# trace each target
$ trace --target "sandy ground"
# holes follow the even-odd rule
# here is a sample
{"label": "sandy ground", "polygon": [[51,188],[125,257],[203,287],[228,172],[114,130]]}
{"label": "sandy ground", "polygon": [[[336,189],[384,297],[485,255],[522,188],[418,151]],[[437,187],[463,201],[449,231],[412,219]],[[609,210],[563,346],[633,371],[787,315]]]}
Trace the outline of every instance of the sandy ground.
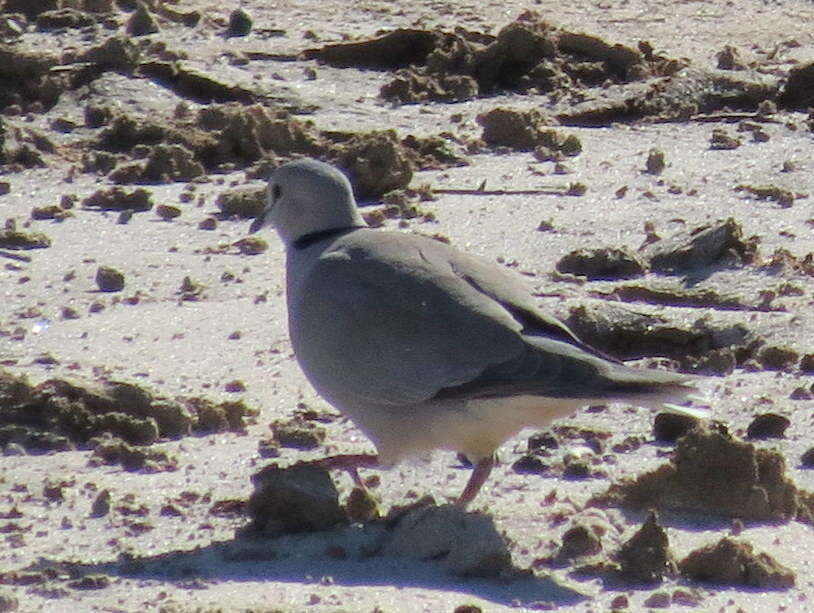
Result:
{"label": "sandy ground", "polygon": [[[664,464],[673,446],[653,442],[652,414],[617,405],[576,415],[561,423],[602,433],[608,447],[597,454],[575,439],[557,453],[592,454],[599,471],[589,479],[563,479],[554,474],[520,474],[511,467],[526,451],[527,431],[501,448],[502,462],[474,504],[507,537],[514,567],[528,571],[522,576],[475,578],[451,576],[437,560],[420,560],[399,552],[370,555],[384,528],[359,523],[320,532],[248,540],[235,537],[249,521],[243,507],[252,492],[250,477],[270,461],[260,456],[257,443],[271,438],[270,422],[290,418],[296,408],[332,411],[310,388],[295,363],[286,334],[282,246],[270,231],[267,251],[251,256],[232,245],[247,234],[249,220],[219,215],[217,196],[234,185],[262,185],[241,167],[207,170],[201,179],[145,185],[155,203],[179,207],[181,216],[165,222],[154,211],[135,214],[123,225],[117,212],[100,212],[78,204],[111,181],[106,175],[81,171],[82,142],[95,137],[83,118],[85,105],[104,100],[137,116],[171,118],[183,97],[144,78],[107,71],[85,88],[63,93],[53,107],[7,115],[10,123],[46,132],[57,147],[40,167],[4,166],[0,213],[25,232],[44,232],[52,243],[47,249],[3,250],[0,273],[0,361],[5,370],[37,384],[50,379],[130,381],[161,396],[243,402],[258,414],[246,418],[244,431],[190,436],[151,444],[176,461],[175,471],[128,471],[119,465],[91,465],[91,449],[26,454],[13,444],[0,459],[0,531],[5,542],[0,560],[0,610],[37,611],[449,611],[466,604],[488,611],[530,608],[581,612],[690,606],[709,611],[813,611],[812,526],[801,521],[735,521],[700,513],[666,511],[661,516],[676,560],[733,532],[795,573],[794,587],[778,589],[711,584],[673,576],[653,585],[610,581],[539,563],[559,546],[566,528],[594,517],[617,530],[603,545],[609,553],[641,527],[646,512],[587,508],[587,501],[618,481]],[[764,266],[779,248],[800,262],[814,251],[811,160],[812,134],[803,109],[784,109],[761,126],[769,138],[725,151],[709,147],[716,127],[740,135],[733,120],[613,122],[604,127],[563,127],[582,142],[582,154],[565,160],[571,174],[555,174],[553,162],[538,161],[532,153],[481,148],[466,154],[468,165],[415,172],[411,184],[441,190],[506,190],[496,194],[446,193],[420,205],[435,221],[388,219],[385,227],[445,236],[455,245],[522,271],[545,307],[567,318],[578,305],[620,307],[690,329],[701,320],[720,326],[741,325],[767,346],[789,349],[797,358],[777,369],[758,357],[721,376],[704,377],[699,384],[717,419],[742,438],[756,414],[775,412],[791,421],[783,437],[753,443],[783,455],[788,478],[801,490],[814,491],[814,473],[801,458],[812,446],[812,379],[799,362],[814,351],[814,288],[810,269]],[[496,32],[530,7],[564,28],[634,47],[643,38],[663,55],[711,69],[723,45],[733,45],[781,81],[796,63],[813,59],[810,2],[630,2],[459,3],[455,2],[243,2],[254,26],[248,37],[223,37],[232,5],[194,1],[165,4],[177,12],[200,11],[204,18],[193,28],[159,17],[160,33],[148,35],[186,53],[189,63],[222,79],[274,93],[263,105],[284,104],[323,131],[363,132],[392,127],[401,138],[453,132],[462,144],[482,135],[475,116],[500,106],[526,110],[548,104],[541,94],[504,92],[463,102],[392,105],[378,96],[393,72],[337,68],[295,58],[302,50],[402,27]],[[663,237],[733,217],[746,237],[758,236],[758,261],[712,274],[703,286],[740,304],[735,310],[713,303],[685,306],[613,300],[619,280],[591,281],[552,273],[562,257],[576,249],[618,247],[634,252],[647,240],[647,222]],[[441,502],[456,496],[469,474],[452,455],[443,453],[380,473],[373,490],[385,509],[430,493]],[[334,415],[325,425],[326,443],[307,451],[284,447],[274,461],[282,465],[335,452],[370,452],[370,444],[350,424]],[[36,31],[33,25],[9,45],[36,44],[44,50],[80,49],[116,31]],[[31,220],[31,208],[56,205],[68,194],[78,202],[65,220]],[[734,189],[739,185],[778,186],[795,194],[791,206]],[[101,265],[124,273],[124,290],[102,293],[95,279]],[[651,149],[663,151],[666,167],[659,175],[644,172]],[[90,507],[104,489],[110,492],[111,512],[93,518]],[[67,134],[50,128],[55,117],[71,119],[79,126]],[[583,196],[547,194],[575,183],[588,187]],[[626,452],[611,451],[613,445],[638,436],[642,442]],[[201,286],[193,299],[184,299],[185,276]],[[346,476],[334,475],[343,501],[352,488]],[[209,217],[219,218],[213,232],[198,228]],[[129,12],[113,10],[122,31]],[[193,112],[207,105],[186,100]]]}

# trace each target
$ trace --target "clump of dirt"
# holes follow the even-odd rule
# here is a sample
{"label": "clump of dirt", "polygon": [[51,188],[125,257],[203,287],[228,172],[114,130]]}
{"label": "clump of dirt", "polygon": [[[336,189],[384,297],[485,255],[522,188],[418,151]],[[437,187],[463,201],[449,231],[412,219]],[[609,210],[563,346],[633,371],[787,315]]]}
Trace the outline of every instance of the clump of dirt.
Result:
{"label": "clump of dirt", "polygon": [[414,165],[437,168],[464,163],[461,157],[451,151],[443,139],[406,139],[401,143],[394,131],[377,131],[359,134],[320,131],[311,122],[298,120],[284,111],[270,111],[260,106],[231,103],[204,107],[195,118],[168,121],[111,113],[96,142],[96,158],[104,152],[138,158],[113,167],[122,158],[102,159],[88,165],[109,173],[112,180],[122,183],[158,183],[190,180],[206,172],[227,168],[247,168],[248,178],[266,178],[271,168],[288,159],[305,155],[328,160],[347,171],[357,196],[361,200],[377,197],[389,191],[406,187],[412,178]]}
{"label": "clump of dirt", "polygon": [[111,181],[122,184],[138,183],[143,184],[159,184],[183,181],[190,181],[203,175],[205,170],[202,164],[194,159],[193,153],[184,146],[176,144],[158,144],[138,153],[146,153],[146,160],[117,166],[109,175]]}
{"label": "clump of dirt", "polygon": [[298,415],[291,419],[285,420],[278,420],[270,424],[274,439],[280,446],[305,450],[314,449],[323,443],[326,435],[325,429],[317,424]]}
{"label": "clump of dirt", "polygon": [[97,270],[95,277],[96,284],[100,291],[105,292],[120,292],[125,286],[125,275],[116,269],[108,266],[100,266]]}
{"label": "clump of dirt", "polygon": [[109,434],[131,445],[147,445],[164,438],[179,438],[190,434],[243,429],[243,419],[254,413],[240,403],[216,403],[203,399],[188,398],[178,401],[154,395],[142,387],[126,382],[108,381],[96,383],[82,383],[55,378],[36,386],[30,385],[25,377],[16,376],[0,370],[0,447],[14,442],[32,453],[92,447],[99,443],[94,438]]}
{"label": "clump of dirt", "polygon": [[241,254],[246,255],[258,255],[268,250],[268,242],[263,238],[256,236],[251,236],[240,239],[232,244],[232,246],[236,247]]}
{"label": "clump of dirt", "polygon": [[723,538],[717,543],[708,545],[692,552],[685,558],[679,562],[679,569],[682,575],[692,580],[714,583],[720,585],[740,587],[742,586],[766,590],[778,590],[789,589],[795,585],[796,575],[792,570],[782,565],[767,553],[756,553],[750,543],[730,538]]}
{"label": "clump of dirt", "polygon": [[789,71],[788,78],[782,91],[779,98],[780,103],[789,108],[805,111],[814,105],[814,66],[814,62],[808,62],[792,67]]}
{"label": "clump of dirt", "polygon": [[782,455],[775,451],[757,448],[729,434],[723,429],[700,425],[679,439],[672,461],[655,470],[613,485],[608,491],[593,501],[598,504],[613,504],[638,509],[655,507],[696,512],[753,521],[789,521],[794,519],[808,523],[814,522],[814,496],[798,489],[785,473],[785,462]]}
{"label": "clump of dirt", "polygon": [[658,441],[673,443],[697,426],[699,422],[698,418],[688,415],[665,412],[661,412],[655,416],[653,424],[653,438]]}
{"label": "clump of dirt", "polygon": [[46,11],[38,15],[35,21],[36,27],[38,31],[47,31],[68,28],[80,28],[92,25],[98,22],[94,15],[69,7],[54,10]]}
{"label": "clump of dirt", "polygon": [[[742,324],[717,324],[702,316],[692,323],[679,323],[658,315],[650,315],[612,304],[587,304],[571,308],[566,323],[580,338],[600,350],[623,359],[637,359],[649,356],[665,357],[682,361],[706,355],[715,350],[733,351],[748,345],[753,338],[752,332]],[[739,364],[752,354],[732,354]]]}
{"label": "clump of dirt", "polygon": [[767,200],[775,202],[782,208],[788,208],[794,205],[795,200],[799,198],[807,197],[807,194],[797,193],[787,189],[774,185],[758,186],[744,184],[734,187],[736,192],[744,192],[753,196],[759,200]]}
{"label": "clump of dirt", "polygon": [[657,515],[651,512],[642,527],[627,541],[623,544],[615,556],[620,566],[619,573],[622,578],[637,583],[658,583],[662,581],[665,575],[671,575],[675,573],[675,563],[669,547],[669,540],[666,532],[663,527],[659,524]]}
{"label": "clump of dirt", "polygon": [[352,136],[349,140],[335,148],[332,157],[337,164],[348,172],[357,197],[362,200],[371,199],[388,192],[406,187],[413,178],[413,166],[397,137],[395,131],[387,130]]}
{"label": "clump of dirt", "polygon": [[0,165],[7,166],[7,171],[18,171],[25,168],[42,167],[46,165],[44,154],[54,153],[56,149],[55,145],[45,136],[35,129],[27,127],[17,127],[0,116]]}
{"label": "clump of dirt", "polygon": [[49,237],[42,233],[36,232],[24,232],[18,229],[15,221],[11,219],[6,221],[4,228],[0,232],[0,248],[15,250],[26,250],[46,248],[51,247],[51,241]]}
{"label": "clump of dirt", "polygon": [[[188,411],[192,416],[191,430],[193,434],[209,434],[227,431],[245,433],[247,419],[255,417],[258,411],[247,406],[241,401],[228,401],[216,402],[204,397],[180,397],[178,401],[184,409]],[[168,408],[173,409],[171,404]]]}
{"label": "clump of dirt", "polygon": [[675,70],[674,63],[662,57],[618,44],[611,44],[595,36],[563,30],[547,22],[536,12],[526,11],[495,36],[457,28],[454,33],[413,30],[398,30],[373,40],[327,46],[305,51],[305,57],[343,67],[352,66],[385,70],[399,69],[393,82],[381,88],[383,99],[405,103],[424,101],[460,101],[502,90],[527,91],[532,89],[561,96],[588,87],[595,87],[608,82],[624,83]]}
{"label": "clump of dirt", "polygon": [[535,109],[523,111],[499,107],[477,117],[477,121],[483,128],[482,139],[490,146],[500,146],[522,151],[534,150],[538,157],[551,157],[557,154],[564,156],[575,156],[580,154],[583,146],[575,135],[566,135],[556,130],[544,128],[546,126],[557,125],[557,122]]}
{"label": "clump of dirt", "polygon": [[91,466],[108,465],[119,465],[129,472],[138,472],[151,473],[177,470],[178,460],[162,451],[154,450],[141,446],[132,445],[121,439],[107,435],[102,437],[97,441],[89,462]]}
{"label": "clump of dirt", "polygon": [[354,487],[349,495],[345,506],[347,515],[350,521],[361,523],[373,521],[380,518],[380,513],[377,499],[368,489],[360,487]]}
{"label": "clump of dirt", "polygon": [[220,193],[217,197],[215,203],[224,217],[237,216],[244,219],[253,218],[259,215],[263,210],[266,204],[267,196],[267,191],[265,186],[242,186],[234,188],[228,189]]}
{"label": "clump of dirt", "polygon": [[651,271],[669,274],[685,274],[712,266],[724,266],[728,267],[754,263],[757,257],[757,247],[758,239],[754,237],[745,240],[741,226],[732,218],[712,224],[697,227],[686,233],[680,233],[670,238],[656,241],[645,247],[642,255],[649,263]]}
{"label": "clump of dirt", "polygon": [[25,109],[31,103],[37,102],[48,108],[55,104],[62,89],[59,76],[53,74],[50,70],[60,64],[60,57],[54,53],[35,48],[27,44],[11,43],[13,44],[0,44],[0,109],[15,105]]}
{"label": "clump of dirt", "polygon": [[774,413],[763,413],[755,417],[749,425],[747,429],[747,437],[753,439],[780,438],[785,438],[785,432],[791,424],[790,420],[785,416]]}
{"label": "clump of dirt", "polygon": [[129,190],[116,186],[113,187],[100,189],[93,193],[81,202],[84,207],[111,211],[119,211],[128,210],[137,212],[150,210],[153,205],[150,192],[142,188],[137,188],[133,190]]}
{"label": "clump of dirt", "polygon": [[383,554],[426,561],[432,560],[440,563],[445,572],[457,576],[496,577],[509,573],[513,569],[507,540],[499,533],[490,517],[482,513],[468,512],[455,505],[433,505],[417,504],[408,508],[392,511],[388,518],[388,534],[381,550]]}
{"label": "clump of dirt", "polygon": [[599,249],[580,249],[569,253],[562,257],[556,264],[556,269],[559,273],[572,274],[585,277],[590,280],[630,279],[643,275],[646,271],[646,265],[638,256],[624,249],[614,248],[601,248]]}
{"label": "clump of dirt", "polygon": [[255,488],[248,501],[248,513],[252,521],[247,532],[261,533],[267,535],[296,532],[308,532],[325,530],[347,521],[345,514],[338,501],[338,493],[328,471],[312,464],[299,463],[287,468],[280,468],[275,465],[270,465],[251,477]]}

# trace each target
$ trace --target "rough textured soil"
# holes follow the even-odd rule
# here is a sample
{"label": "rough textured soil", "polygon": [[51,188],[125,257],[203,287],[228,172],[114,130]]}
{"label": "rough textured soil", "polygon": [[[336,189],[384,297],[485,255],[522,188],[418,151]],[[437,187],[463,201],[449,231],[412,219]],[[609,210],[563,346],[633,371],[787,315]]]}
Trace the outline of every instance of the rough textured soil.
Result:
{"label": "rough textured soil", "polygon": [[[0,3],[0,557],[0,611],[497,611],[511,608],[584,612],[690,607],[719,611],[814,611],[814,441],[814,221],[812,159],[814,132],[814,8],[809,2],[548,2],[243,2],[241,7],[190,0],[6,0]],[[713,418],[700,424],[621,405],[588,407],[544,432],[525,432],[501,448],[501,462],[469,514],[449,505],[469,476],[464,459],[440,453],[387,471],[362,471],[366,490],[306,463],[329,453],[370,453],[366,439],[313,393],[295,364],[286,335],[282,249],[274,234],[246,237],[250,220],[263,204],[263,180],[275,165],[302,154],[330,161],[347,170],[371,226],[427,234],[511,267],[526,277],[542,305],[559,315],[587,342],[623,359],[697,374]]]}

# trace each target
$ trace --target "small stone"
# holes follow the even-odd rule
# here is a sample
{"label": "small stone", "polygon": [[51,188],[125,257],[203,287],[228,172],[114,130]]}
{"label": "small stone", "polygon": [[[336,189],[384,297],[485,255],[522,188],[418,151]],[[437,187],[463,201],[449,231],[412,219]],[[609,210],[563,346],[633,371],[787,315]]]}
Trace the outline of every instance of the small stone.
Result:
{"label": "small stone", "polygon": [[589,478],[591,475],[591,471],[589,463],[581,458],[577,460],[572,460],[567,462],[563,470],[563,478],[569,479],[580,480]]}
{"label": "small stone", "polygon": [[532,454],[528,454],[523,456],[513,463],[512,468],[513,471],[519,474],[541,474],[546,472],[550,468],[538,457]]}
{"label": "small stone", "polygon": [[698,422],[698,418],[680,414],[663,412],[656,415],[653,426],[653,432],[655,440],[663,442],[674,442],[694,427]]}
{"label": "small stone", "polygon": [[126,32],[132,36],[137,37],[155,33],[159,31],[159,26],[155,18],[143,2],[139,2],[135,11],[126,24]]}
{"label": "small stone", "polygon": [[814,375],[814,354],[805,354],[800,360],[799,367],[802,374],[809,375]]}
{"label": "small stone", "polygon": [[629,600],[627,596],[623,594],[621,594],[612,599],[611,604],[610,602],[611,609],[616,610],[627,609],[629,606]]}
{"label": "small stone", "polygon": [[630,580],[635,582],[652,583],[661,582],[665,574],[672,574],[674,566],[667,533],[658,521],[658,517],[655,512],[651,512],[642,527],[626,542],[622,546],[617,555],[621,568],[622,575]]}
{"label": "small stone", "polygon": [[104,488],[96,497],[92,503],[90,517],[93,518],[98,518],[106,516],[110,512],[111,498],[110,490]]}
{"label": "small stone", "polygon": [[773,413],[764,413],[755,417],[748,427],[747,432],[747,437],[759,439],[772,438],[784,438],[786,429],[790,426],[790,420],[784,416]]}
{"label": "small stone", "polygon": [[742,143],[739,138],[730,134],[725,128],[714,128],[712,134],[710,141],[710,149],[717,150],[729,150],[738,148]]}
{"label": "small stone", "polygon": [[70,306],[63,307],[61,312],[62,318],[67,320],[72,319],[80,319],[80,314],[74,307]]}
{"label": "small stone", "polygon": [[105,266],[100,266],[97,270],[95,281],[100,291],[105,292],[117,292],[122,290],[125,285],[125,277],[121,272],[111,267]]}
{"label": "small stone", "polygon": [[246,237],[235,242],[233,245],[238,248],[241,254],[246,255],[258,255],[264,253],[268,248],[268,243],[263,239],[259,237]]}
{"label": "small stone", "polygon": [[356,487],[351,491],[346,504],[346,512],[350,520],[354,522],[363,523],[371,521],[379,518],[380,514],[377,500],[371,492],[364,488]]}
{"label": "small stone", "polygon": [[482,609],[476,605],[468,604],[458,605],[454,610],[453,613],[482,613]]}
{"label": "small stone", "polygon": [[182,211],[177,207],[169,205],[162,205],[157,206],[155,210],[157,215],[162,219],[166,221],[170,221],[180,216]]}
{"label": "small stone", "polygon": [[595,554],[602,550],[602,545],[600,540],[596,534],[587,526],[578,524],[570,528],[563,534],[561,547],[557,555],[558,559],[571,560],[575,558]]}
{"label": "small stone", "polygon": [[798,361],[799,357],[798,353],[791,348],[767,345],[760,348],[756,357],[758,362],[767,370],[787,371],[793,368]]}
{"label": "small stone", "polygon": [[217,221],[214,217],[209,217],[204,219],[198,224],[198,228],[202,230],[211,231],[215,230],[217,227]]}
{"label": "small stone", "polygon": [[645,169],[646,174],[658,175],[662,173],[666,166],[664,152],[654,148],[649,151]]}
{"label": "small stone", "polygon": [[662,591],[657,591],[648,597],[643,603],[646,607],[659,608],[666,608],[671,606],[671,597],[669,593]]}
{"label": "small stone", "polygon": [[248,35],[251,31],[253,24],[251,17],[243,8],[238,8],[231,12],[229,19],[229,24],[227,34],[231,37],[239,37]]}
{"label": "small stone", "polygon": [[800,460],[802,468],[814,468],[814,446],[803,453]]}
{"label": "small stone", "polygon": [[232,380],[234,381],[227,382],[224,386],[224,390],[229,393],[240,393],[245,392],[246,388],[245,384],[240,380]]}

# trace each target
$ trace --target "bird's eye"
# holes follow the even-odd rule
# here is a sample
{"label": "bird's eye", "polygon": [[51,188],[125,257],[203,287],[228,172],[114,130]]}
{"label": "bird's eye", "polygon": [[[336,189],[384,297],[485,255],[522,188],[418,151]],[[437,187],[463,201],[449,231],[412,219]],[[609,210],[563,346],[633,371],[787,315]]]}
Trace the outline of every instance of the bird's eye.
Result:
{"label": "bird's eye", "polygon": [[274,202],[278,201],[282,194],[282,190],[280,186],[278,184],[274,184],[272,188],[272,201]]}

